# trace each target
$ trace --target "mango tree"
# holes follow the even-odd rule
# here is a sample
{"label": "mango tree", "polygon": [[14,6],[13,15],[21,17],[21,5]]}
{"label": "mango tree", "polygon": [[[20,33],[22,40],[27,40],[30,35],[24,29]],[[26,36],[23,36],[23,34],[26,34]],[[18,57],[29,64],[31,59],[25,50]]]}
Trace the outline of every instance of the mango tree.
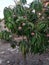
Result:
{"label": "mango tree", "polygon": [[[16,5],[13,9],[5,7],[7,8],[4,9],[4,13],[5,25],[8,29],[10,31],[5,30],[1,31],[0,34],[0,39],[3,39],[11,43],[11,45],[14,49],[16,46],[16,45],[18,45],[21,51],[24,56],[25,61],[26,59],[26,54],[30,53],[32,53],[30,54],[35,53],[33,54],[38,53],[40,54],[45,52],[49,45],[48,39],[49,33],[49,6],[48,6],[45,8],[43,7],[42,2],[38,1],[40,0],[36,1],[36,0],[32,2],[28,5],[26,0],[19,0],[21,1],[17,4]],[[17,41],[13,39],[13,35],[16,35],[14,36],[18,35],[18,37],[21,36],[24,38],[21,40],[19,40],[21,41],[17,44]],[[30,7],[25,6],[26,4]]]}

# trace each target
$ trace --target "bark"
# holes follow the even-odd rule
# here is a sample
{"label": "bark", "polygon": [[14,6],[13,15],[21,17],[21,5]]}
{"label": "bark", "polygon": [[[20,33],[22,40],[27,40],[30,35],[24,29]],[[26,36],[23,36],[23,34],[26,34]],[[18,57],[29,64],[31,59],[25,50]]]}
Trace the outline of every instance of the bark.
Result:
{"label": "bark", "polygon": [[24,63],[23,65],[27,65],[26,55],[23,55],[23,59]]}

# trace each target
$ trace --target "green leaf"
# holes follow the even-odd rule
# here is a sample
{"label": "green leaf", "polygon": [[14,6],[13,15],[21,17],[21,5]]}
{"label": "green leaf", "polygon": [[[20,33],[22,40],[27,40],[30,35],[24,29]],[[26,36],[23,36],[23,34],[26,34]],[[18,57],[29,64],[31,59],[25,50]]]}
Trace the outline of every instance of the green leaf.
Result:
{"label": "green leaf", "polygon": [[9,8],[5,7],[4,10],[4,17],[6,22],[10,22],[8,21],[12,22],[13,20],[12,15],[13,17],[13,11]]}
{"label": "green leaf", "polygon": [[28,22],[28,25],[31,26],[32,30],[34,29],[34,24],[30,22]]}
{"label": "green leaf", "polygon": [[35,9],[37,11],[41,12],[42,10],[42,6],[41,2],[37,2],[35,1],[31,3],[30,6],[31,9]]}
{"label": "green leaf", "polygon": [[48,27],[46,23],[42,21],[40,22],[38,22],[37,25],[37,30],[40,31],[45,32]]}
{"label": "green leaf", "polygon": [[26,41],[24,40],[20,42],[20,49],[25,56],[29,51],[29,48]]}
{"label": "green leaf", "polygon": [[5,30],[4,30],[0,32],[0,37],[1,35],[0,39],[3,39],[7,41],[11,40],[11,39],[10,35],[11,37],[11,33]]}
{"label": "green leaf", "polygon": [[27,1],[25,0],[20,0],[21,3],[26,4]]}
{"label": "green leaf", "polygon": [[25,11],[24,7],[20,5],[16,5],[16,7],[14,9],[14,13],[18,16],[24,16],[25,15]]}

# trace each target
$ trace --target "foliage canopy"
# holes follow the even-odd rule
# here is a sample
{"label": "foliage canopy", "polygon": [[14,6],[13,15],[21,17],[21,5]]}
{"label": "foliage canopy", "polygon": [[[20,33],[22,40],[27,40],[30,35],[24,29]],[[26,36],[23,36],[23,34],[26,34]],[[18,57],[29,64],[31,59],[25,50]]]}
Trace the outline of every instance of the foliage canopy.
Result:
{"label": "foliage canopy", "polygon": [[29,8],[26,6],[24,6],[28,3],[27,2],[26,0],[20,0],[20,4],[16,4],[16,5],[13,9],[5,7],[7,8],[4,9],[4,13],[5,25],[8,29],[10,31],[4,31],[0,32],[0,38],[8,41],[12,41],[14,43],[10,43],[13,45],[10,45],[14,48],[16,44],[17,46],[17,44],[14,39],[14,41],[13,41],[12,37],[13,39],[13,34],[20,36],[23,36],[23,38],[18,44],[20,49],[24,55],[27,55],[25,54],[29,52],[34,53],[32,52],[37,53],[42,53],[47,50],[45,49],[47,48],[49,44],[47,34],[49,34],[49,9],[47,5],[47,8],[44,8],[42,2],[36,1],[38,2],[35,1],[31,3],[30,2]]}

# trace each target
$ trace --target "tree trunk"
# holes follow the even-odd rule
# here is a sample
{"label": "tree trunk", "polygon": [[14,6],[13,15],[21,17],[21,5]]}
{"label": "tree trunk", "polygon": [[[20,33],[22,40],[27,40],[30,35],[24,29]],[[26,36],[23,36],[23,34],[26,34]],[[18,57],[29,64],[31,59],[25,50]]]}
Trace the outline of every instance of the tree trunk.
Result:
{"label": "tree trunk", "polygon": [[24,61],[23,65],[27,65],[26,55],[23,55],[23,61]]}

